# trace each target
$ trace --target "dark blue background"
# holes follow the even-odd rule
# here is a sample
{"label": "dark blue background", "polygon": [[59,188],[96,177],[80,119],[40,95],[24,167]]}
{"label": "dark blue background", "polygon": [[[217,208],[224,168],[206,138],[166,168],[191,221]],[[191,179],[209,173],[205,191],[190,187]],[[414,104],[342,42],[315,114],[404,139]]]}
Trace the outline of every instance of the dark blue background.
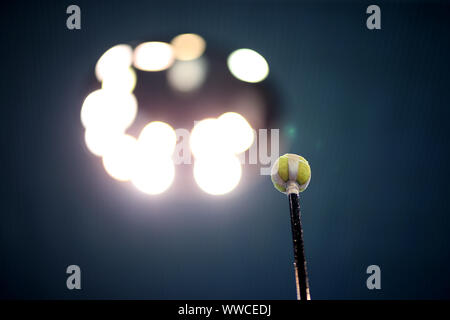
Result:
{"label": "dark blue background", "polygon": [[[86,83],[100,54],[113,45],[154,35],[193,32],[233,48],[250,47],[265,55],[271,67],[270,81],[276,83],[283,102],[282,125],[296,129],[288,149],[280,151],[302,154],[312,163],[313,181],[302,197],[303,223],[312,297],[316,299],[450,298],[449,247],[449,109],[450,5],[445,2],[378,2],[382,11],[382,31],[368,31],[365,25],[367,2],[227,1],[223,2],[117,1],[76,1],[82,12],[82,31],[68,31],[65,25],[67,1],[31,3],[20,1],[3,5],[1,13],[1,135],[0,298],[25,298],[264,299],[295,299],[290,226],[287,199],[273,189],[268,177],[253,177],[253,183],[242,182],[235,192],[223,197],[210,197],[193,188],[189,197],[180,197],[172,190],[158,197],[147,197],[126,184],[117,183],[105,174],[100,162],[85,150],[79,112],[86,93]],[[72,263],[82,268],[82,291],[67,291],[65,268]],[[381,266],[383,290],[369,291],[366,287],[366,266],[373,264]]]}

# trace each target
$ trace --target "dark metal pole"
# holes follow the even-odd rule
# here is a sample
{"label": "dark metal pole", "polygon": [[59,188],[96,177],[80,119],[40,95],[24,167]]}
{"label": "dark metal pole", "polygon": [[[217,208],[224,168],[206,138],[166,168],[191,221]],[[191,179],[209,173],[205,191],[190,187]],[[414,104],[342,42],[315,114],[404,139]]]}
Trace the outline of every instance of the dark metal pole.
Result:
{"label": "dark metal pole", "polygon": [[292,233],[293,238],[294,256],[294,263],[296,283],[297,295],[297,300],[310,300],[310,296],[308,279],[307,272],[306,261],[304,252],[303,233],[301,222],[299,200],[299,195],[296,193],[291,193],[287,196],[289,197],[290,210]]}

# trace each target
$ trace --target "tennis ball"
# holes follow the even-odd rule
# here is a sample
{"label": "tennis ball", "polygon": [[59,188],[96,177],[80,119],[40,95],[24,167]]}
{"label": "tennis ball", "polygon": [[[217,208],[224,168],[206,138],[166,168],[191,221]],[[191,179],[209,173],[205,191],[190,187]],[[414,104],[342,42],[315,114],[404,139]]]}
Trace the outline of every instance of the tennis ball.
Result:
{"label": "tennis ball", "polygon": [[277,159],[273,166],[271,170],[271,179],[276,189],[283,193],[288,193],[287,190],[288,186],[293,185],[298,189],[298,192],[302,192],[308,187],[311,177],[311,170],[308,161],[304,158],[298,155],[292,154],[285,154]]}

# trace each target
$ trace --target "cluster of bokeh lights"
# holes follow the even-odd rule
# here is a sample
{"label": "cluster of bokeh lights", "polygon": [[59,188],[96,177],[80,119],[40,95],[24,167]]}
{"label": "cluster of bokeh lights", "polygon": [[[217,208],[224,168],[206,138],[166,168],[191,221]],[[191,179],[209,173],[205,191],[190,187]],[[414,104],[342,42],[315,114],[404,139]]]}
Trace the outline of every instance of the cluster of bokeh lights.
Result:
{"label": "cluster of bokeh lights", "polygon": [[[85,129],[85,140],[87,148],[96,156],[101,157],[105,171],[116,180],[125,182],[129,181],[138,189],[147,194],[155,195],[164,192],[172,185],[175,175],[175,167],[173,156],[177,141],[176,131],[168,124],[160,121],[153,121],[145,125],[137,138],[127,133],[127,129],[134,123],[138,109],[138,102],[133,92],[137,79],[135,68],[143,71],[154,72],[167,70],[167,80],[174,90],[186,92],[198,89],[206,79],[207,69],[203,55],[207,44],[201,36],[194,34],[183,34],[174,38],[171,43],[159,42],[144,42],[134,48],[125,44],[116,45],[105,52],[98,61],[95,68],[96,79],[102,83],[101,89],[91,92],[85,99],[81,109],[81,121]],[[240,114],[228,111],[217,118],[208,118],[196,123],[190,135],[190,147],[194,160],[194,178],[199,187],[208,194],[217,195],[225,194],[233,190],[239,183],[242,171],[239,155],[249,149],[254,140],[254,131],[246,119]],[[265,80],[269,71],[267,62],[261,55],[251,49],[239,49],[230,54],[227,62],[230,72],[239,80],[253,83]]]}
{"label": "cluster of bokeh lights", "polygon": [[238,155],[244,152],[252,145],[254,138],[254,133],[252,128],[243,116],[237,113],[231,112],[227,112],[217,118],[210,118],[202,120],[195,125],[190,136],[190,145],[192,153],[195,158],[194,169],[194,177],[199,187],[204,191],[210,194],[217,195],[226,194],[235,188],[240,181],[242,169]]}

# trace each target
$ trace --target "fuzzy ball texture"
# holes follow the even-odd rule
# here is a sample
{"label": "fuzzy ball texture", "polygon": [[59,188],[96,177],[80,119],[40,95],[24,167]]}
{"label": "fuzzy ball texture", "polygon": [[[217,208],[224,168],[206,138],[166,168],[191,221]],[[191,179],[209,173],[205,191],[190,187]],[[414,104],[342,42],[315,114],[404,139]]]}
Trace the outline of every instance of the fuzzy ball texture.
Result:
{"label": "fuzzy ball texture", "polygon": [[287,189],[288,183],[295,182],[297,185],[300,192],[304,191],[308,186],[311,178],[311,170],[308,161],[304,158],[298,155],[292,154],[285,154],[277,159],[272,168],[271,173],[271,179],[276,189],[283,193],[287,193]]}

